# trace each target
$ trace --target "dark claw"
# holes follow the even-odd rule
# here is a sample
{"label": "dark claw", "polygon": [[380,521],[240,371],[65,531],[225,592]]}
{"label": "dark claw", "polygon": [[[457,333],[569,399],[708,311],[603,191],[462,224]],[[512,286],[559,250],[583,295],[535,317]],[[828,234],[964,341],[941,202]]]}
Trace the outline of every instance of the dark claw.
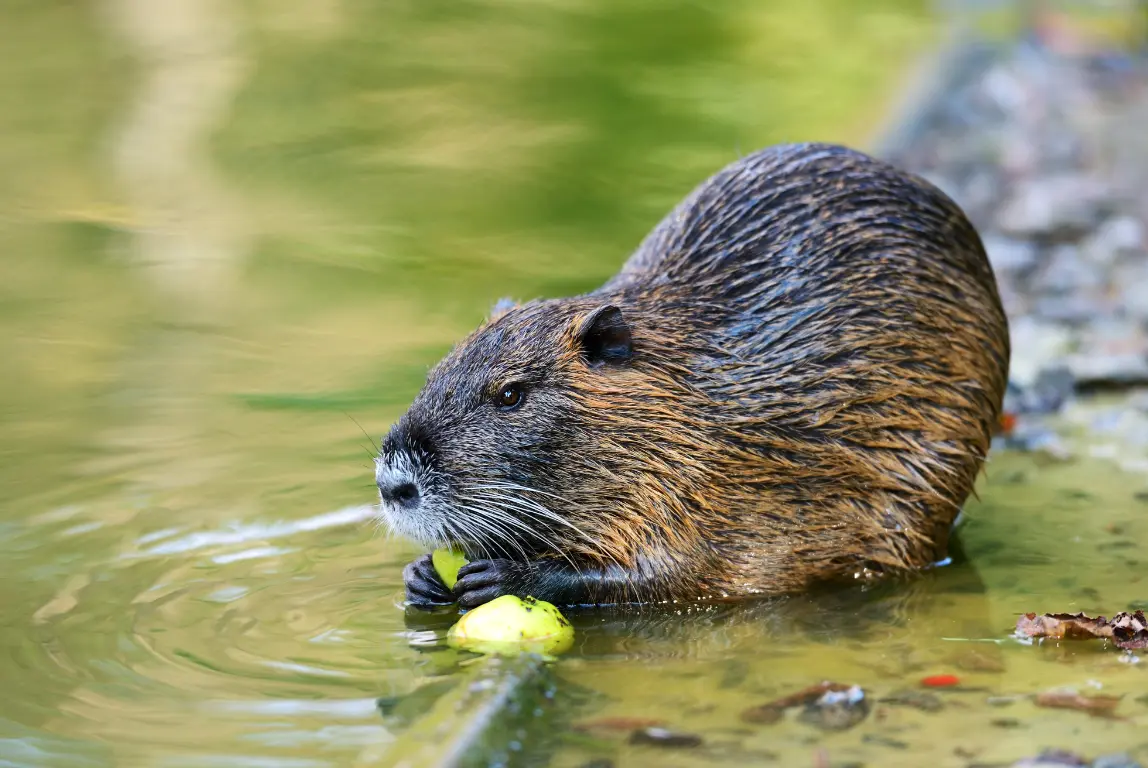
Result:
{"label": "dark claw", "polygon": [[454,597],[444,584],[434,568],[431,555],[427,554],[410,563],[404,568],[403,575],[406,589],[407,599],[413,606],[430,608],[448,605],[454,603]]}
{"label": "dark claw", "polygon": [[516,574],[515,564],[507,560],[477,560],[469,563],[460,568],[457,581],[454,587],[454,593],[460,606],[467,609],[475,608],[505,594],[513,594]]}

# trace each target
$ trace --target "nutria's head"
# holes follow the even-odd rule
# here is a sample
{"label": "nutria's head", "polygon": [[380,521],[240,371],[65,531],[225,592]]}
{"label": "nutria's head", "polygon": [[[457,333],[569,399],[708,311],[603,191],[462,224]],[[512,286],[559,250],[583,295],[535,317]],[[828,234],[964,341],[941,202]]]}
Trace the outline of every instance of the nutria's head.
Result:
{"label": "nutria's head", "polygon": [[596,430],[585,412],[610,410],[609,393],[633,385],[639,366],[630,322],[618,305],[584,297],[534,302],[518,307],[499,306],[489,321],[463,341],[431,371],[422,391],[384,439],[376,470],[383,520],[393,531],[431,546],[457,544],[473,556],[523,558],[545,552],[600,552],[601,537],[591,532],[594,521],[584,519],[616,479],[601,468],[604,434]]}

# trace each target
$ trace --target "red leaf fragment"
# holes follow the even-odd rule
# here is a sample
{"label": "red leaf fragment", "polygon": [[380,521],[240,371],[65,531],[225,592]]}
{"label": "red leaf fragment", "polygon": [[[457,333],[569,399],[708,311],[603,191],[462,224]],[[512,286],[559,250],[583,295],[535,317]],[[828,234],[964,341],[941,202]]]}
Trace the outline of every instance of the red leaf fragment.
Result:
{"label": "red leaf fragment", "polygon": [[950,674],[940,674],[925,677],[920,681],[923,686],[930,687],[952,687],[960,684],[960,680],[957,676]]}
{"label": "red leaf fragment", "polygon": [[1027,613],[1020,616],[1016,626],[1016,634],[1021,637],[1075,640],[1099,638],[1112,641],[1116,647],[1127,650],[1148,648],[1148,620],[1141,609],[1133,613],[1122,612],[1117,614],[1110,620],[1102,616],[1092,618],[1082,613],[1074,614],[1043,614]]}

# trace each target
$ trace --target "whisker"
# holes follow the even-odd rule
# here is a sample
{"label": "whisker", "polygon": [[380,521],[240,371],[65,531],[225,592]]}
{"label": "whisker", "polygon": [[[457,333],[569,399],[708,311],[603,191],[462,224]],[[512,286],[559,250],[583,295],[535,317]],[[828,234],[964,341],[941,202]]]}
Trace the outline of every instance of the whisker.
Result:
{"label": "whisker", "polygon": [[[504,494],[498,494],[495,498],[511,500],[517,505],[526,505],[535,510],[540,515],[570,528],[579,534],[587,541],[594,541],[591,537],[571,522],[562,517],[540,503],[527,498],[523,498],[516,496],[508,496]],[[480,491],[487,490],[520,490],[527,491],[531,490],[521,486],[507,485],[493,485],[479,484],[473,488]],[[548,493],[556,499],[562,498]]]}
{"label": "whisker", "polygon": [[461,527],[464,522],[467,526],[474,525],[478,532],[476,536],[473,530],[465,530],[466,538],[476,539],[497,548],[509,559],[514,560],[513,552],[501,545],[500,540],[517,547],[524,560],[528,559],[525,551],[517,541],[506,532],[500,529],[487,517],[478,510],[461,504],[460,508],[472,513],[473,517],[465,520],[455,520],[451,522]]}
{"label": "whisker", "polygon": [[360,430],[367,439],[372,448],[373,453],[368,452],[374,459],[381,451],[381,446],[375,443],[375,439],[371,437],[357,420],[345,411],[341,412],[350,419]]}
{"label": "whisker", "polygon": [[[480,498],[479,501],[487,501],[490,507],[482,512],[488,515],[490,510],[496,510],[503,513],[502,517],[493,518],[500,522],[507,522],[524,531],[541,542],[545,546],[562,556],[581,577],[582,573],[581,569],[565,549],[556,542],[546,537],[516,518],[505,509],[498,506],[493,499],[484,499]],[[477,513],[472,506],[467,508]]]}
{"label": "whisker", "polygon": [[[538,519],[542,518],[563,524],[575,531],[596,555],[615,565],[625,572],[625,566],[614,553],[604,548],[601,543],[577,526],[536,501],[518,496],[508,496],[502,493],[494,494],[486,493],[482,495],[493,504],[504,502],[518,511]],[[528,491],[533,490],[516,484],[501,482],[488,482],[474,486],[476,488],[496,488],[500,490],[512,488]],[[547,544],[557,551],[562,551],[560,547],[548,540]],[[559,498],[552,494],[541,493]]]}

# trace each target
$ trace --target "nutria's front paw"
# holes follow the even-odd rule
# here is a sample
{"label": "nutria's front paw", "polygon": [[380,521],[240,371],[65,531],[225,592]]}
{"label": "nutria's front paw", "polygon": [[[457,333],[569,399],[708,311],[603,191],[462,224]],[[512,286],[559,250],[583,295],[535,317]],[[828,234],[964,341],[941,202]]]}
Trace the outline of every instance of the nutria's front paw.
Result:
{"label": "nutria's front paw", "polygon": [[431,554],[426,554],[407,565],[404,569],[403,574],[406,591],[407,599],[412,605],[422,608],[430,608],[448,605],[454,603],[454,597],[449,589],[445,586],[433,565]]}
{"label": "nutria's front paw", "polygon": [[455,597],[462,608],[471,609],[507,594],[516,594],[522,585],[523,564],[503,559],[494,560],[478,560],[467,563],[459,569],[457,581],[453,588]]}

